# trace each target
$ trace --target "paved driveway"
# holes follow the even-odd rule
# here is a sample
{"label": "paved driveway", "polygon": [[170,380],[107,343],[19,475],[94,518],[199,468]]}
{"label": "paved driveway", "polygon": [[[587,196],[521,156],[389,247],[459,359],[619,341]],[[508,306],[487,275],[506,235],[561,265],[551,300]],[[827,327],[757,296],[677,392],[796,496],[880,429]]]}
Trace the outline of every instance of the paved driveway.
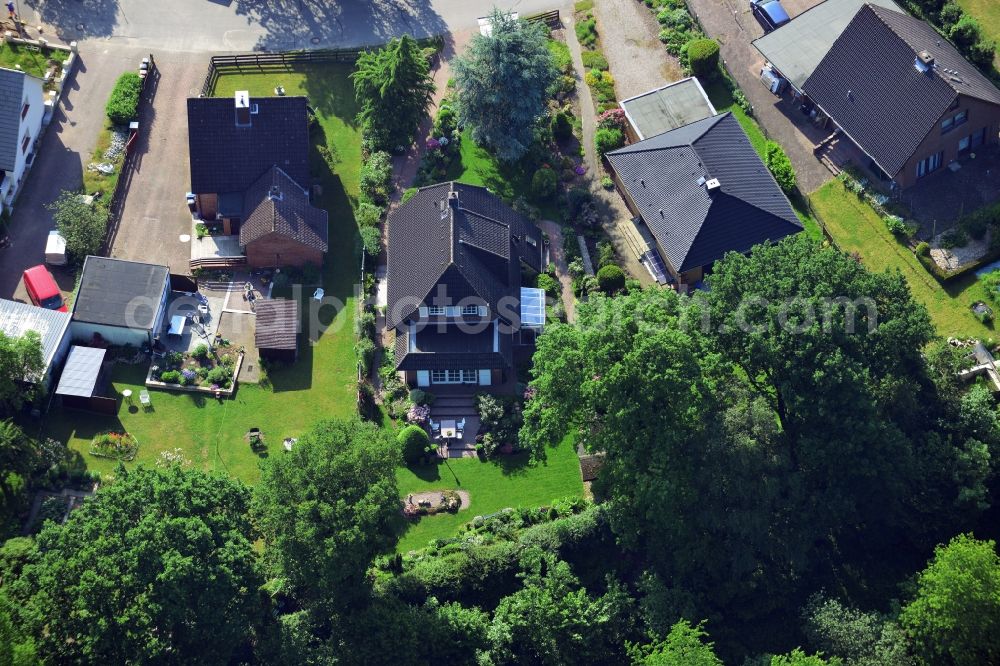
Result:
{"label": "paved driveway", "polygon": [[[50,213],[44,205],[57,198],[61,190],[77,190],[82,184],[82,170],[89,159],[104,121],[103,106],[118,75],[131,66],[130,59],[119,51],[109,51],[99,47],[89,46],[80,48],[80,57],[72,78],[68,80],[61,103],[41,142],[34,166],[17,201],[8,231],[14,245],[0,251],[0,297],[29,301],[20,282],[22,270],[44,261],[45,243],[49,230],[55,227]],[[53,273],[64,291],[71,291],[73,287],[73,272],[54,269]]]}
{"label": "paved driveway", "polygon": [[[704,30],[721,43],[721,53],[728,68],[754,107],[756,119],[769,137],[782,145],[796,170],[800,189],[807,193],[812,192],[834,176],[812,154],[813,140],[792,123],[799,120],[789,105],[772,95],[757,78],[765,60],[750,42],[764,33],[749,11],[749,3],[744,0],[688,0],[689,7],[696,15]],[[792,18],[814,4],[816,0],[782,0]]]}
{"label": "paved driveway", "polygon": [[167,264],[173,273],[189,273],[190,243],[179,239],[182,234],[191,234],[191,218],[183,196],[190,189],[186,100],[200,89],[207,65],[205,56],[169,53],[155,55],[159,75],[152,106],[145,107],[140,121],[142,130],[136,146],[137,152],[121,219],[113,238],[111,257]]}

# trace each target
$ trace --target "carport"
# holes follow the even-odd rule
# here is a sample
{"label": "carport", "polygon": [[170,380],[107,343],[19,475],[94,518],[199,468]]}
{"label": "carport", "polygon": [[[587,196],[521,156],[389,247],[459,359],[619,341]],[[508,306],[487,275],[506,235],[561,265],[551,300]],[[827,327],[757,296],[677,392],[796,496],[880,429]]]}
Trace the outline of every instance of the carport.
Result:
{"label": "carport", "polygon": [[101,348],[78,346],[72,346],[55,394],[62,400],[63,407],[92,411],[113,416],[117,410],[117,400],[103,396],[110,384],[104,364],[106,350]]}

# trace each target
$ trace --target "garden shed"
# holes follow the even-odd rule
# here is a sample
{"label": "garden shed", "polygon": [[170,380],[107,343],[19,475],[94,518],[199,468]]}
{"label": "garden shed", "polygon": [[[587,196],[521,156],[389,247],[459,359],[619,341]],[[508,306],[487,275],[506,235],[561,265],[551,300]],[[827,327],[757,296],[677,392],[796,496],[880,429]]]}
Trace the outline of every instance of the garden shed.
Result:
{"label": "garden shed", "polygon": [[56,391],[64,407],[92,411],[113,416],[117,410],[117,401],[113,398],[104,396],[110,385],[105,363],[106,350],[101,348],[78,346],[74,345],[71,348]]}
{"label": "garden shed", "polygon": [[297,301],[288,299],[261,300],[257,305],[256,312],[255,345],[258,349],[261,358],[271,360],[293,362],[297,357],[297,337],[300,321]]}
{"label": "garden shed", "polygon": [[85,260],[72,312],[71,337],[74,342],[90,343],[96,334],[112,345],[130,345],[140,348],[153,343],[153,339],[158,336],[163,323],[169,291],[169,269],[165,266],[89,255]]}

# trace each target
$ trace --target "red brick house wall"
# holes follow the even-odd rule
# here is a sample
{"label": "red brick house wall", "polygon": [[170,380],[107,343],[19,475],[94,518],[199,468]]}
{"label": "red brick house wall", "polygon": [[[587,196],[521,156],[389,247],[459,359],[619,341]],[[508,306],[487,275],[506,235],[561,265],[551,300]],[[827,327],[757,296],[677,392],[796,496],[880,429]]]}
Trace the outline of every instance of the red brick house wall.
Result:
{"label": "red brick house wall", "polygon": [[[997,144],[1000,128],[1000,106],[960,94],[958,106],[945,112],[894,179],[899,186],[904,189],[914,186],[942,172],[949,163],[967,155],[971,152],[981,151],[983,147],[966,151],[959,155],[958,146],[960,140],[986,127],[985,145]],[[943,152],[941,166],[935,171],[920,178],[917,177],[917,169],[920,161],[939,152]],[[968,112],[967,121],[942,134],[941,121],[964,110]]]}
{"label": "red brick house wall", "polygon": [[274,268],[286,266],[292,266],[301,267],[307,263],[311,263],[317,266],[322,266],[323,260],[323,253],[319,250],[302,244],[294,240],[278,234],[273,233],[262,237],[248,244],[244,249],[249,266],[255,268]]}

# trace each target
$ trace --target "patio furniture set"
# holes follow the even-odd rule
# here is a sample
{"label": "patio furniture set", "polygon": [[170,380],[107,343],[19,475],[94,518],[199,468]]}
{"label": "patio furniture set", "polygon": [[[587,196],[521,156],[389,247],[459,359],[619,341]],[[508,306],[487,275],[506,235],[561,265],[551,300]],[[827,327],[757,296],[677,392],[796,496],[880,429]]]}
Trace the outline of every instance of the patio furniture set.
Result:
{"label": "patio furniture set", "polygon": [[429,421],[431,428],[433,439],[449,440],[453,439],[458,440],[462,440],[466,422],[465,418],[460,419],[462,420],[457,421],[453,419],[444,419],[439,422]]}

